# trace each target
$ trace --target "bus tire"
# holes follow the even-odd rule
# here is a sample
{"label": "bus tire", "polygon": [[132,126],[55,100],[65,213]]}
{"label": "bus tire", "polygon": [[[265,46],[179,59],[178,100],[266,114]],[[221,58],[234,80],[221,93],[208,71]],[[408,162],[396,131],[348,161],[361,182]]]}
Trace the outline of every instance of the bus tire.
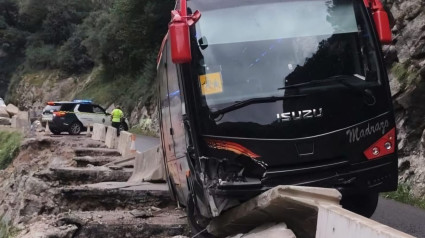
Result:
{"label": "bus tire", "polygon": [[214,236],[210,234],[206,231],[206,227],[208,224],[207,219],[201,216],[201,215],[198,211],[198,209],[195,204],[196,195],[193,195],[193,191],[191,191],[188,197],[187,206],[186,208],[188,220],[189,225],[191,229],[192,235],[197,235],[197,237],[202,238],[213,238]]}
{"label": "bus tire", "polygon": [[376,209],[378,203],[379,197],[379,193],[375,192],[371,192],[369,193],[364,193],[352,195],[343,196],[341,201],[341,205],[346,209],[363,216],[368,218],[372,216]]}

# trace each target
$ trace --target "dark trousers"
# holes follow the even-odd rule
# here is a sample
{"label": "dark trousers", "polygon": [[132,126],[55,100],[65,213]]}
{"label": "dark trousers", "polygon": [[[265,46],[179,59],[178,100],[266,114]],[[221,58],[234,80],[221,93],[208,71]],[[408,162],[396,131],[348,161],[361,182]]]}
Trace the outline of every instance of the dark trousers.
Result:
{"label": "dark trousers", "polygon": [[119,122],[112,122],[112,127],[113,127],[117,129],[117,136],[120,136],[120,127],[121,123]]}

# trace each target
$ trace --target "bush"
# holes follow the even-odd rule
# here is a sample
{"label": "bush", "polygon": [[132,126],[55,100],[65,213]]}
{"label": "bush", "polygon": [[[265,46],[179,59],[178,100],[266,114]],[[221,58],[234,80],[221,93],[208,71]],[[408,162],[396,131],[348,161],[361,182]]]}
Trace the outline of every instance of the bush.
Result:
{"label": "bush", "polygon": [[50,69],[55,67],[56,63],[56,50],[54,46],[52,45],[47,45],[41,44],[38,46],[31,46],[26,49],[26,66],[27,66],[31,69]]}
{"label": "bush", "polygon": [[6,132],[0,131],[0,170],[7,168],[9,164],[10,164],[17,155],[19,151],[20,145],[22,138],[21,134],[16,132]]}
{"label": "bush", "polygon": [[81,38],[75,37],[71,37],[60,49],[58,53],[58,64],[59,68],[68,73],[75,74],[81,73],[86,71],[92,69],[94,65],[94,63],[90,56],[88,55],[86,47],[81,44]]}

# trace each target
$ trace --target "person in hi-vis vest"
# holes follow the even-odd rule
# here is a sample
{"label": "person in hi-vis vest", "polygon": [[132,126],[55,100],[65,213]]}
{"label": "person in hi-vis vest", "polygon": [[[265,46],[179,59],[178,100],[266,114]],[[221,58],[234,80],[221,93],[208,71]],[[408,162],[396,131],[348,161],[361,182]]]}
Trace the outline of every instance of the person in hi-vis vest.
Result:
{"label": "person in hi-vis vest", "polygon": [[122,111],[120,106],[116,106],[116,107],[111,113],[112,127],[116,128],[117,130],[117,136],[121,135],[120,134],[120,129],[121,121],[124,115]]}

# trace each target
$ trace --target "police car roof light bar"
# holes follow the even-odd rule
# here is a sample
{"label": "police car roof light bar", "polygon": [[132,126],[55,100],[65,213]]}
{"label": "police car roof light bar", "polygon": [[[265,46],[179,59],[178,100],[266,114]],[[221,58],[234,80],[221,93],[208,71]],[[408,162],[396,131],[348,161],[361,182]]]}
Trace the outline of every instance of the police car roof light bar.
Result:
{"label": "police car roof light bar", "polygon": [[78,103],[86,103],[88,104],[92,103],[92,100],[73,100],[73,102]]}

